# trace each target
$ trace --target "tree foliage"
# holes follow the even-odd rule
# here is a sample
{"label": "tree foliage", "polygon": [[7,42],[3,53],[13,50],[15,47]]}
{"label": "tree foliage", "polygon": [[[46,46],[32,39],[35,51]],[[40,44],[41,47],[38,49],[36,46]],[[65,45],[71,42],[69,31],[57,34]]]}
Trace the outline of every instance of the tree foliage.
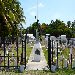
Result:
{"label": "tree foliage", "polygon": [[9,35],[13,35],[16,36],[17,35],[19,30],[19,26],[20,26],[22,22],[25,22],[25,17],[23,13],[23,10],[20,5],[21,5],[19,1],[17,0],[0,0],[0,34],[1,32],[0,37],[4,37]]}
{"label": "tree foliage", "polygon": [[[75,22],[74,20],[71,24],[71,21],[67,21],[67,24],[64,23],[64,22],[57,19],[55,21],[51,20],[50,24],[43,23],[40,25],[41,29],[41,33],[42,35],[49,34],[53,36],[56,36],[57,37],[61,35],[66,35],[69,39],[71,37],[75,37],[75,33],[74,35],[75,31]],[[33,28],[36,29],[37,27],[36,23],[33,23],[32,26],[28,27],[29,28],[29,32],[30,34],[33,30],[34,32]]]}

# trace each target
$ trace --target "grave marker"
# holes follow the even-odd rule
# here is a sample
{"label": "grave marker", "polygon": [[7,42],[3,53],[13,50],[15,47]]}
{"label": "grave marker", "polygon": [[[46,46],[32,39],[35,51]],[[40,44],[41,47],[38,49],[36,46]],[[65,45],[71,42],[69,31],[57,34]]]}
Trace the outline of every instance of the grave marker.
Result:
{"label": "grave marker", "polygon": [[67,68],[68,67],[67,63],[67,59],[65,59],[64,62],[64,68]]}

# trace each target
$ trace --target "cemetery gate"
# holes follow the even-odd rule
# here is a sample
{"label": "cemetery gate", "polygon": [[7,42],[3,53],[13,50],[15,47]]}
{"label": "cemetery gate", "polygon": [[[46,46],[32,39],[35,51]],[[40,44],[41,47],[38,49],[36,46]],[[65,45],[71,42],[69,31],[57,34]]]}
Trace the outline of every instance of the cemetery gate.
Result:
{"label": "cemetery gate", "polygon": [[[8,38],[5,38],[2,40],[1,41],[0,56],[0,69],[11,69],[9,68],[14,69],[14,68],[17,69],[21,66],[19,65],[24,65],[26,69],[26,39],[27,35],[26,35],[24,40],[22,40],[20,39],[19,41],[18,37],[16,37],[14,43],[12,43],[12,40]],[[21,42],[20,43],[20,41],[21,41]]]}
{"label": "cemetery gate", "polygon": [[[74,55],[75,47],[75,39],[73,38],[69,38],[69,40],[67,42],[67,47],[66,44],[62,43],[61,39],[56,39],[56,47],[53,42],[55,40],[51,40],[50,38],[50,34],[48,37],[48,66],[51,71],[52,69],[51,70],[52,65],[55,66],[57,67],[55,68],[63,68],[61,69],[66,68],[71,68],[71,69],[75,68],[75,53]],[[68,50],[66,51],[68,51],[67,55],[65,52],[66,55],[64,55],[64,51]],[[60,44],[60,42],[61,42],[61,43]],[[65,41],[65,43],[66,43],[66,42]],[[65,50],[65,49],[66,49],[67,50]]]}

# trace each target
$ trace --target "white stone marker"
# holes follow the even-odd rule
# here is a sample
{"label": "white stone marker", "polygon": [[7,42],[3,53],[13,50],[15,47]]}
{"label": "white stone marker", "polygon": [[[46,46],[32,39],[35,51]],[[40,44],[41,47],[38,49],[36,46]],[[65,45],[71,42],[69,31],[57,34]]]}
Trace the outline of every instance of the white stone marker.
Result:
{"label": "white stone marker", "polygon": [[57,49],[55,47],[55,57],[57,57]]}
{"label": "white stone marker", "polygon": [[61,35],[61,42],[66,43],[67,39],[66,40],[66,35]]}
{"label": "white stone marker", "polygon": [[73,68],[75,68],[75,59],[73,59],[72,69]]}
{"label": "white stone marker", "polygon": [[14,59],[14,66],[17,66],[17,61],[18,60]]}
{"label": "white stone marker", "polygon": [[51,71],[54,72],[56,71],[56,66],[55,65],[51,65]]}
{"label": "white stone marker", "polygon": [[70,52],[70,56],[72,53],[72,47],[71,45]]}
{"label": "white stone marker", "polygon": [[24,71],[24,67],[26,66],[22,65],[20,67],[20,72],[23,72]]}
{"label": "white stone marker", "polygon": [[64,68],[67,68],[67,59],[65,59],[64,62]]}

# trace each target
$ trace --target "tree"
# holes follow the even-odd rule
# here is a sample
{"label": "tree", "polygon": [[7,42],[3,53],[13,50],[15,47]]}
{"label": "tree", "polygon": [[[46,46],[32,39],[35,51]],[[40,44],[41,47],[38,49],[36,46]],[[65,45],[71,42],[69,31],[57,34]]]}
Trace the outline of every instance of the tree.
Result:
{"label": "tree", "polygon": [[66,27],[64,22],[57,19],[55,20],[57,21],[53,21],[53,19],[49,25],[50,27],[50,33],[52,36],[56,36],[57,37],[62,34],[64,34],[64,28]]}
{"label": "tree", "polygon": [[19,25],[23,22],[25,22],[25,18],[23,13],[23,9],[19,6],[21,5],[19,1],[17,0],[0,0],[0,34],[1,32],[0,37],[4,37],[10,35],[8,34],[13,35],[17,35],[18,33],[18,29]]}
{"label": "tree", "polygon": [[71,21],[68,21],[67,24],[68,28],[71,27]]}
{"label": "tree", "polygon": [[46,34],[47,25],[44,23],[42,23],[41,28],[41,30],[42,34]]}

